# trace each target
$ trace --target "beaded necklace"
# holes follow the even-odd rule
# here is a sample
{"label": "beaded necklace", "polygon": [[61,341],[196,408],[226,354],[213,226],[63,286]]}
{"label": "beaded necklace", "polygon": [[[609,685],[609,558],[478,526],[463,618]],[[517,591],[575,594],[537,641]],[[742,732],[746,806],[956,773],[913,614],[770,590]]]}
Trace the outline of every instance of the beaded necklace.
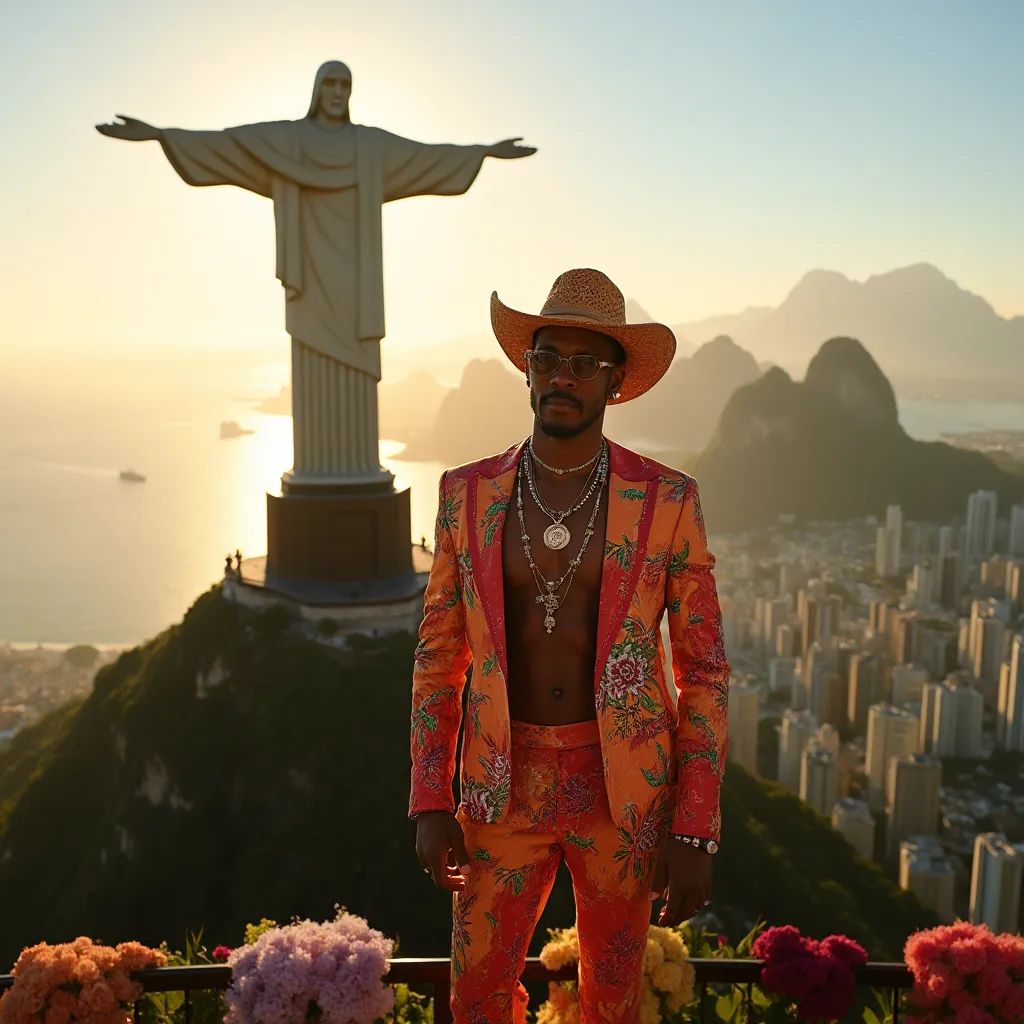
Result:
{"label": "beaded necklace", "polygon": [[585,506],[602,476],[607,473],[608,459],[606,442],[602,438],[602,443],[595,466],[585,482],[578,498],[569,508],[563,511],[552,510],[541,497],[536,482],[532,465],[532,444],[529,444],[531,459],[525,461],[527,481],[533,498],[538,507],[553,522],[544,530],[543,537],[545,545],[552,550],[558,550],[565,547],[572,538],[568,527],[563,524],[563,520]]}
{"label": "beaded necklace", "polygon": [[[570,562],[564,573],[555,580],[549,581],[542,575],[533,558],[523,512],[522,485],[522,470],[517,475],[517,509],[525,555],[538,589],[538,596],[534,599],[545,608],[544,626],[549,635],[556,625],[554,614],[567,596],[577,569],[581,563],[590,540],[594,533],[594,527],[601,502],[601,490],[597,491],[597,497],[578,553]],[[603,484],[606,477],[606,467],[603,459],[598,465],[598,479]],[[559,597],[559,592],[564,582],[566,584],[564,593]]]}

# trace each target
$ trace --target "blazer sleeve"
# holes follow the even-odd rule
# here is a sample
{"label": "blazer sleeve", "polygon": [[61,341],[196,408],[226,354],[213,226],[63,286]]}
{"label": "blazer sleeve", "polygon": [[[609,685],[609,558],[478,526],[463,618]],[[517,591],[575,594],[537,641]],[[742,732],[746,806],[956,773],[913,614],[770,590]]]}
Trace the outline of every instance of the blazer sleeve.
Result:
{"label": "blazer sleeve", "polygon": [[677,801],[670,831],[719,840],[721,828],[720,791],[728,747],[727,711],[730,668],[725,653],[720,606],[714,576],[715,556],[708,550],[697,482],[688,477],[681,510],[672,541],[666,583],[666,602],[673,674],[678,696],[676,745],[678,772]]}
{"label": "blazer sleeve", "polygon": [[429,810],[455,811],[452,789],[457,744],[462,715],[462,694],[471,653],[467,637],[461,581],[451,529],[459,505],[449,486],[446,471],[440,479],[438,510],[435,526],[433,561],[424,597],[424,612],[419,630],[413,670],[410,749],[412,766],[409,817]]}

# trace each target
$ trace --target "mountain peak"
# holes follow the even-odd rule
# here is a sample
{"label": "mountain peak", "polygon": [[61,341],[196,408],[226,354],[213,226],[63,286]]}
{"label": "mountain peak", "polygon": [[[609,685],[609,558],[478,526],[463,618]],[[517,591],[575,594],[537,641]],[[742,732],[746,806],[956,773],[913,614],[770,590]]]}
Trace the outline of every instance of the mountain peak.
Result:
{"label": "mountain peak", "polygon": [[898,411],[892,386],[872,356],[859,340],[848,337],[834,337],[823,343],[809,364],[804,383],[810,389],[828,396],[866,427],[898,427]]}

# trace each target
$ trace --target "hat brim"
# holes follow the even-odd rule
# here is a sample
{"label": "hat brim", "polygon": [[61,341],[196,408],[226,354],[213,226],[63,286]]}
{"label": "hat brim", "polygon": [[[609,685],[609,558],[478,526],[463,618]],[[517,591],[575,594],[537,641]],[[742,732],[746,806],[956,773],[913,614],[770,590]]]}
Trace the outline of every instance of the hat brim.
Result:
{"label": "hat brim", "polygon": [[626,355],[625,372],[618,398],[608,398],[608,404],[621,404],[636,398],[648,391],[668,370],[676,351],[676,339],[670,328],[659,323],[627,324],[609,324],[583,316],[551,316],[525,313],[511,308],[502,302],[495,291],[491,297],[490,309],[492,329],[499,344],[509,359],[518,370],[525,372],[525,352],[533,347],[533,335],[540,327],[553,326],[583,327],[610,336],[621,345]]}

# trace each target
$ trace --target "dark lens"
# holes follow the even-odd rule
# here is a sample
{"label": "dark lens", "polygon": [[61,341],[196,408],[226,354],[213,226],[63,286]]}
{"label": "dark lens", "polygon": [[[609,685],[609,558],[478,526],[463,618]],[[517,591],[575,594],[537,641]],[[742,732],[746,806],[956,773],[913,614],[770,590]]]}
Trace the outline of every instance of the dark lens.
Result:
{"label": "dark lens", "polygon": [[537,373],[541,375],[548,375],[552,374],[560,363],[560,358],[556,353],[544,350],[534,351],[530,355],[532,369]]}
{"label": "dark lens", "polygon": [[570,362],[571,369],[576,377],[583,380],[588,380],[594,378],[600,370],[600,362],[595,356],[584,354],[578,354],[571,357]]}

